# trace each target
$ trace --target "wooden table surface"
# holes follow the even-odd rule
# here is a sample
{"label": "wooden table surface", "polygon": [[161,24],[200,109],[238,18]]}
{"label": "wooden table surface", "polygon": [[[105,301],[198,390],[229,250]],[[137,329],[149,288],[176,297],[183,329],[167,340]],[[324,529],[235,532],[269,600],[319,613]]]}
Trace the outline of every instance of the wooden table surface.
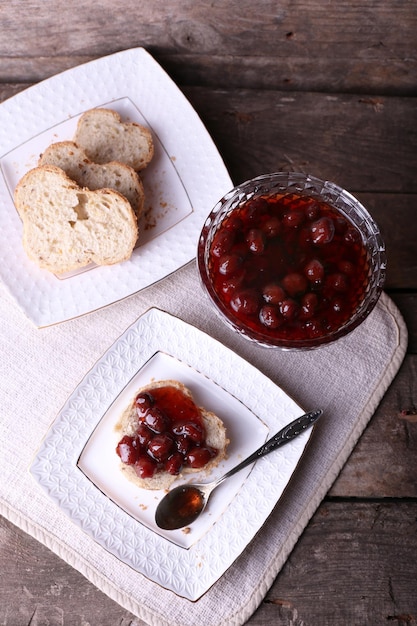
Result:
{"label": "wooden table surface", "polygon": [[[248,621],[249,626],[276,625],[313,626],[411,626],[417,624],[417,132],[417,5],[414,0],[343,0],[332,2],[309,0],[197,2],[186,0],[55,1],[8,0],[0,2],[0,101],[64,69],[129,47],[144,46],[170,74],[201,116],[220,151],[235,183],[262,173],[285,169],[299,170],[334,181],[361,198],[381,227],[389,256],[386,289],[403,314],[409,330],[409,347],[404,363],[336,482],[318,509],[257,612]],[[7,521],[0,518],[0,624],[5,626],[44,625],[143,625],[142,621],[129,614],[46,548]]]}

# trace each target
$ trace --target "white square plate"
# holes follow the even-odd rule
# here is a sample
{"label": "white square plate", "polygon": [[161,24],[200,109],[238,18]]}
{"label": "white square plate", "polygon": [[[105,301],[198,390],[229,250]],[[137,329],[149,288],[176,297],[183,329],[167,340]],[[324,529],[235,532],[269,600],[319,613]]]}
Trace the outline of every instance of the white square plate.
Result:
{"label": "white square plate", "polygon": [[[195,258],[198,237],[206,217],[216,203],[233,185],[218,151],[197,114],[179,89],[150,55],[140,47],[111,55],[71,69],[38,84],[0,104],[0,215],[2,226],[0,230],[0,278],[27,316],[39,327],[50,325],[90,312],[126,297],[160,280]],[[22,224],[13,203],[13,194],[16,184],[26,171],[36,166],[39,156],[51,142],[72,139],[79,116],[85,111],[95,107],[107,107],[116,110],[124,121],[135,121],[149,127],[153,135],[155,147],[155,158],[142,174],[146,197],[144,216],[141,223],[138,244],[130,260],[114,266],[102,267],[93,266],[59,277],[39,268],[27,258],[22,245]]]}
{"label": "white square plate", "polygon": [[162,531],[155,526],[153,516],[163,491],[148,492],[133,486],[121,475],[115,450],[117,438],[113,430],[120,414],[139,386],[153,379],[174,378],[189,386],[197,403],[212,409],[224,420],[231,441],[228,458],[207,480],[235,465],[281,428],[304,411],[269,379],[232,351],[201,331],[166,313],[153,308],[138,319],[101,358],[71,395],[46,436],[31,467],[31,473],[39,484],[67,515],[96,541],[122,561],[164,587],[190,600],[196,600],[209,589],[230,566],[261,528],[285,489],[300,459],[311,432],[304,433],[278,451],[258,461],[250,468],[222,484],[213,494],[206,511],[186,534],[182,530]]}
{"label": "white square plate", "polygon": [[[163,531],[155,523],[155,512],[157,504],[166,493],[162,491],[152,491],[141,489],[127,480],[119,468],[120,462],[114,450],[122,435],[115,428],[120,416],[141,387],[155,380],[179,380],[190,389],[197,404],[220,416],[226,427],[228,436],[231,442],[228,448],[228,458],[211,473],[209,480],[219,478],[236,464],[264,443],[269,432],[268,427],[263,423],[243,404],[206,376],[183,362],[164,352],[157,351],[140,369],[124,388],[103,416],[84,448],[78,462],[78,466],[98,488],[134,518],[181,547],[188,548],[199,540],[219,518],[238,490],[249,473],[249,469],[241,472],[222,484],[211,498],[205,514],[200,517],[188,531]],[[208,480],[207,474],[200,472],[184,476],[179,482],[204,482]],[[251,437],[247,438],[247,433],[251,433]]]}

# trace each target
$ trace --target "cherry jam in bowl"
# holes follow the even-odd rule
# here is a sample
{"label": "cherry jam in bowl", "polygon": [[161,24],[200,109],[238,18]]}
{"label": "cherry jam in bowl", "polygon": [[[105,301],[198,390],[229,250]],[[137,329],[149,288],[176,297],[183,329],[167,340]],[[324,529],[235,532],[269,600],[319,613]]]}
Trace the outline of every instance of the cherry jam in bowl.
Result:
{"label": "cherry jam in bowl", "polygon": [[367,317],[377,302],[384,284],[386,264],[385,248],[377,225],[362,204],[350,194],[335,184],[302,174],[281,172],[261,176],[238,186],[221,199],[207,218],[199,239],[197,261],[202,284],[222,320],[246,338],[263,346],[287,349],[309,349],[327,344],[348,334]]}

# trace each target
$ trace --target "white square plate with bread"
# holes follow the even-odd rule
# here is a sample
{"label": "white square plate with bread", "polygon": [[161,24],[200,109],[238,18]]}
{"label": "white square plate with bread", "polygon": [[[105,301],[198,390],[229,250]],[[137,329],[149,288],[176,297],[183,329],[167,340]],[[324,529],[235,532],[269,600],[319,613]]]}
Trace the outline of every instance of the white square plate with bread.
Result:
{"label": "white square plate with bread", "polygon": [[165,494],[164,490],[146,491],[129,482],[121,472],[115,449],[119,435],[114,429],[120,415],[139,387],[154,380],[175,379],[186,385],[191,391],[197,404],[215,412],[223,421],[230,441],[227,458],[204,479],[208,482],[239,463],[282,427],[304,412],[288,395],[249,363],[211,337],[168,313],[152,308],[131,325],[90,371],[69,398],[48,432],[31,466],[31,473],[36,481],[67,515],[97,542],[124,563],[166,588],[190,600],[196,600],[220,578],[259,531],[281,496],[298,464],[312,431],[307,431],[276,452],[269,455],[223,483],[213,494],[204,513],[188,530],[162,531],[155,525],[154,515],[157,504]]}
{"label": "white square plate with bread", "polygon": [[[206,217],[219,198],[233,186],[220,155],[196,112],[175,84],[152,57],[142,47],[117,53],[68,70],[33,86],[0,104],[0,207],[2,227],[0,231],[0,278],[25,314],[39,327],[55,324],[87,313],[120,300],[162,279],[192,260],[195,256],[199,233]],[[154,159],[141,174],[145,191],[145,207],[143,219],[139,224],[139,240],[130,259],[117,265],[101,266],[92,265],[71,273],[56,275],[39,267],[26,256],[22,243],[22,222],[14,206],[13,195],[17,183],[26,172],[37,165],[39,157],[51,143],[73,139],[79,116],[91,108],[110,108],[118,113],[124,121],[134,121],[151,129],[155,148]]]}

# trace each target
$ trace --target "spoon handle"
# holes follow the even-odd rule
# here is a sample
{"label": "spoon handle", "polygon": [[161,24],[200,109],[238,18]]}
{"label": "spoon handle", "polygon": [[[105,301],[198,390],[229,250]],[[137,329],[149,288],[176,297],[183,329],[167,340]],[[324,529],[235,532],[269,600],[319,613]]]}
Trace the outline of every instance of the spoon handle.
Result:
{"label": "spoon handle", "polygon": [[248,457],[220,478],[217,484],[219,484],[245,467],[258,459],[266,455],[289,442],[315,423],[322,414],[323,410],[319,409],[305,414],[291,422],[284,427],[276,434]]}

